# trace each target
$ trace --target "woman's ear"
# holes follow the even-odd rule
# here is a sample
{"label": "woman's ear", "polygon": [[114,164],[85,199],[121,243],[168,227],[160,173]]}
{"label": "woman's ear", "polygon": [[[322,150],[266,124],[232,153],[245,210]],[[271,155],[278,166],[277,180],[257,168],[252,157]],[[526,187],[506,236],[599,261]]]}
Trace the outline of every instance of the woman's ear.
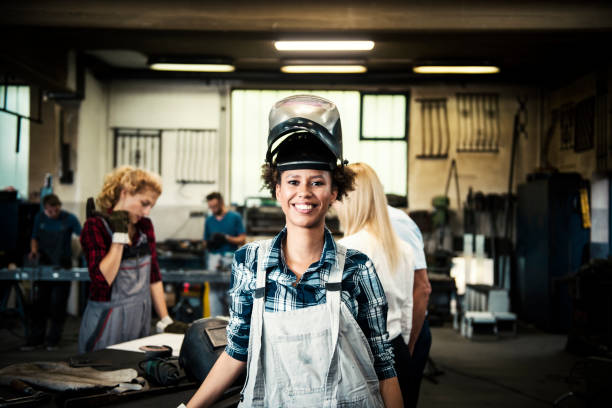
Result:
{"label": "woman's ear", "polygon": [[275,186],[275,192],[276,200],[280,202],[279,198],[280,190],[280,185],[278,182]]}
{"label": "woman's ear", "polygon": [[338,188],[337,187],[333,187],[332,190],[332,199],[330,205],[334,203],[337,199],[338,192]]}

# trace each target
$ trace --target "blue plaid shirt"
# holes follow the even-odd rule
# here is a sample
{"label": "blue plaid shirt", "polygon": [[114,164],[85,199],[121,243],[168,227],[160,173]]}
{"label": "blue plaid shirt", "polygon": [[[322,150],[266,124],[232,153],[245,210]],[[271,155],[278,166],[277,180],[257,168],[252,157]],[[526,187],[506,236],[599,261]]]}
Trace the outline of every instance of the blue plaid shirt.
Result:
{"label": "blue plaid shirt", "polygon": [[[341,298],[356,320],[368,341],[375,360],[374,367],[380,380],[396,376],[393,364],[393,353],[389,341],[386,327],[387,303],[383,289],[371,260],[359,251],[348,249],[343,273]],[[306,270],[298,284],[294,287],[296,276],[287,267],[281,253],[281,244],[286,234],[285,228],[273,239],[270,255],[266,261],[267,280],[266,285],[265,310],[269,312],[287,311],[326,303],[325,283],[329,280],[330,270],[336,259],[336,245],[329,230],[325,229],[325,242],[320,260],[314,263]],[[235,253],[232,268],[232,280],[230,314],[230,321],[227,328],[227,337],[228,343],[225,351],[234,358],[241,361],[247,361],[251,314],[256,283],[258,243],[252,242],[242,247]]]}

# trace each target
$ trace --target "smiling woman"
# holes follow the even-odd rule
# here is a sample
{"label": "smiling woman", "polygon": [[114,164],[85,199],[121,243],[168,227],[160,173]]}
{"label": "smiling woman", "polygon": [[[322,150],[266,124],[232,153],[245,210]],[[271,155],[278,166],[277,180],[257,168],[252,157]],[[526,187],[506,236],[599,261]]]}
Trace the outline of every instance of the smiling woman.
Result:
{"label": "smiling woman", "polygon": [[325,215],[333,202],[340,200],[353,188],[354,173],[343,161],[340,118],[335,103],[316,96],[299,95],[283,99],[273,106],[269,116],[268,149],[262,175],[265,185],[280,203],[286,219],[286,227],[271,240],[248,243],[235,253],[232,271],[230,318],[227,330],[227,346],[190,402],[189,407],[208,407],[247,369],[247,379],[242,391],[241,406],[313,406],[400,407],[402,402],[389,344],[386,340],[386,298],[371,261],[362,253],[337,245],[325,224]]}
{"label": "smiling woman", "polygon": [[95,212],[85,223],[81,236],[81,243],[87,259],[91,281],[89,299],[82,321],[79,336],[79,353],[88,352],[104,348],[110,345],[146,336],[149,332],[151,315],[151,300],[160,320],[157,324],[158,331],[162,331],[172,320],[169,316],[165,302],[159,267],[157,260],[155,236],[152,223],[148,216],[161,193],[161,183],[158,175],[128,166],[123,166],[107,175],[101,192],[96,199],[100,212]]}

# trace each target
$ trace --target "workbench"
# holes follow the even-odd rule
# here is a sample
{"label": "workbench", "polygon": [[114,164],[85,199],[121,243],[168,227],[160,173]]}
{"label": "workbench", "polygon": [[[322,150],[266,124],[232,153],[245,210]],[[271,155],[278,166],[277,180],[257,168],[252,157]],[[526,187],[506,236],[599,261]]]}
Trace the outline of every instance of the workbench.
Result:
{"label": "workbench", "polygon": [[[23,267],[14,269],[0,268],[0,281],[8,281],[10,284],[0,284],[0,312],[7,310],[8,300],[13,288],[15,291],[16,307],[16,311],[25,323],[26,318],[25,307],[26,302],[20,287],[16,282],[21,281],[77,281],[86,282],[90,280],[87,268],[79,268],[63,269],[53,266],[40,266],[36,267]],[[162,281],[165,283],[180,283],[201,284],[205,282],[218,283],[223,283],[229,286],[231,273],[230,271],[216,271],[201,269],[178,269],[161,269]]]}
{"label": "workbench", "polygon": [[[105,406],[132,408],[137,407],[141,408],[152,407],[176,407],[182,402],[186,402],[192,397],[199,385],[184,378],[177,385],[164,387],[149,384],[150,388],[139,391],[129,391],[119,394],[109,393],[103,390],[80,392],[65,392],[49,391],[50,399],[30,406],[45,408],[52,408],[63,407],[67,408],[86,407],[90,408]],[[104,371],[129,368],[136,369],[142,376],[142,372],[138,368],[138,363],[144,359],[144,353],[106,348],[106,349],[75,356],[81,361],[86,359],[94,363],[107,365],[98,369]],[[212,408],[232,408],[237,406],[240,396],[240,386],[234,386],[227,390],[221,399]],[[0,397],[12,399],[20,396],[17,392],[7,387],[0,387]]]}
{"label": "workbench", "polygon": [[[0,268],[0,280],[19,281],[25,280],[34,281],[88,281],[90,280],[87,268],[79,268],[63,269],[51,266],[41,266],[37,267],[23,267],[14,269]],[[161,269],[162,279],[163,282],[186,283],[195,283],[197,284],[206,282],[217,283],[230,283],[230,271],[223,272],[201,269]]]}

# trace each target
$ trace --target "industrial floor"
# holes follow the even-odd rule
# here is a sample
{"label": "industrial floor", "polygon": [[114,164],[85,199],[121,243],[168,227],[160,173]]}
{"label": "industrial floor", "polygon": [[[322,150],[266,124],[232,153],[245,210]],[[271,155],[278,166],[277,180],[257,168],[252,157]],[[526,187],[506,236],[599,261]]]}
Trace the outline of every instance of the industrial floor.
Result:
{"label": "industrial floor", "polygon": [[[520,325],[518,335],[513,338],[477,342],[465,339],[449,326],[432,328],[433,345],[430,355],[435,366],[442,373],[432,377],[433,381],[423,379],[419,406],[436,408],[487,407],[503,408],[508,407],[518,407],[523,408],[553,406],[553,402],[563,394],[580,386],[579,382],[572,375],[572,370],[582,359],[564,351],[566,336],[546,333]],[[23,327],[17,317],[3,315],[0,327],[0,368],[13,363],[32,361],[51,361],[66,360],[77,353],[77,342],[80,319],[76,317],[68,318],[59,351],[38,350],[29,352],[19,352],[19,347],[23,342]],[[583,403],[576,399],[566,399],[558,407],[584,407]],[[430,364],[426,371],[431,374],[434,370]]]}

